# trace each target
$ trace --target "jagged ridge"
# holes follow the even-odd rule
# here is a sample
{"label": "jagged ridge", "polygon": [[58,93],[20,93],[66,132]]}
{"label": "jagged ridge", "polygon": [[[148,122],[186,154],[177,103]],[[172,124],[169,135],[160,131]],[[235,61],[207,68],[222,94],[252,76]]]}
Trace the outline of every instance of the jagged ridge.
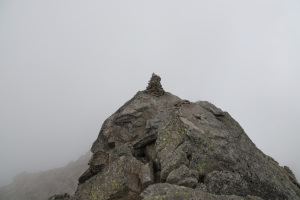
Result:
{"label": "jagged ridge", "polygon": [[[99,199],[103,200],[114,199],[146,200],[157,199],[217,199],[279,199],[300,200],[300,186],[292,172],[286,167],[280,167],[276,161],[259,150],[236,121],[228,114],[207,101],[200,101],[193,103],[163,91],[157,75],[153,75],[146,90],[138,93],[129,101],[106,120],[101,129],[98,137],[92,147],[93,156],[89,163],[90,167],[80,178],[77,192],[69,199],[76,200]],[[155,85],[151,80],[155,78]]]}

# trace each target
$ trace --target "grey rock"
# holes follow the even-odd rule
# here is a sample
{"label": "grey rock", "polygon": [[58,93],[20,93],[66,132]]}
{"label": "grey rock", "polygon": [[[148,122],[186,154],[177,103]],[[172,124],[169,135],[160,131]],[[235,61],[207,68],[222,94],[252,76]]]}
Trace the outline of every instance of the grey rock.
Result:
{"label": "grey rock", "polygon": [[161,78],[157,75],[153,73],[148,85],[145,92],[149,94],[153,94],[153,95],[158,97],[164,94],[165,92],[162,87],[160,82],[161,80]]}
{"label": "grey rock", "polygon": [[105,152],[96,152],[98,153],[94,153],[90,161],[91,164],[90,165],[91,170],[93,173],[97,173],[101,171],[108,162],[109,156],[109,154]]}
{"label": "grey rock", "polygon": [[196,118],[201,120],[202,118],[202,116],[200,114],[196,113],[194,114],[195,118]]}
{"label": "grey rock", "polygon": [[224,112],[219,108],[218,108],[209,102],[207,101],[199,101],[195,103],[197,104],[204,108],[216,116],[224,116]]}
{"label": "grey rock", "polygon": [[174,104],[175,107],[180,107],[185,104],[190,104],[190,101],[186,100],[181,100]]}
{"label": "grey rock", "polygon": [[255,196],[247,195],[246,198],[250,200],[264,200],[262,198]]}
{"label": "grey rock", "polygon": [[50,200],[68,200],[70,197],[70,195],[66,193],[62,194],[56,195],[54,195],[47,199]]}
{"label": "grey rock", "polygon": [[109,155],[110,155],[109,159],[109,163],[112,163],[119,159],[121,156],[125,156],[126,155],[130,157],[132,157],[133,156],[130,148],[126,145],[121,145],[123,146],[119,146],[110,151]]}
{"label": "grey rock", "polygon": [[196,189],[200,190],[204,192],[207,192],[207,188],[205,184],[203,183],[198,183],[196,187]]}
{"label": "grey rock", "polygon": [[158,183],[160,184],[155,184],[150,186],[142,192],[141,197],[142,200],[157,200],[155,199],[161,200],[159,199],[166,200],[251,200],[249,199],[251,198],[234,195],[217,195],[201,191],[202,190],[197,190],[181,186],[174,185],[166,183]]}
{"label": "grey rock", "polygon": [[79,184],[84,182],[90,178],[94,175],[96,174],[92,172],[91,168],[88,168],[79,178],[78,180]]}
{"label": "grey rock", "polygon": [[240,174],[232,172],[226,171],[221,171],[223,172],[218,171],[214,171],[210,173],[205,177],[204,182],[207,187],[208,192],[214,193],[217,194],[228,194],[226,195],[234,194],[242,196],[247,196],[245,195],[252,193],[250,192],[248,183],[244,180],[241,178]]}
{"label": "grey rock", "polygon": [[145,156],[154,163],[155,166],[157,171],[161,171],[161,167],[160,162],[157,156],[157,152],[155,150],[155,144],[150,144],[152,145],[147,145],[145,149]]}
{"label": "grey rock", "polygon": [[246,134],[240,125],[227,113],[208,102],[200,101],[193,103],[186,100],[182,100],[176,96],[162,90],[159,77],[154,74],[146,90],[138,93],[105,121],[96,140],[91,149],[94,155],[89,164],[93,176],[85,176],[85,181],[80,184],[75,195],[70,198],[73,200],[88,199],[121,199],[143,200],[156,199],[236,199],[295,200],[300,200],[300,192],[299,185],[292,172],[287,168],[280,167],[276,161],[259,150]]}
{"label": "grey rock", "polygon": [[295,184],[293,185],[296,185],[300,190],[300,185],[291,169],[287,166],[284,166],[283,168],[286,173],[288,176],[291,182]]}
{"label": "grey rock", "polygon": [[181,186],[189,187],[191,188],[195,188],[198,183],[198,173],[196,170],[192,170],[187,167],[184,164],[177,169],[171,172],[168,176],[166,180],[167,183],[174,184]]}
{"label": "grey rock", "polygon": [[154,143],[156,141],[157,137],[158,136],[154,133],[146,135],[133,145],[134,149],[139,149],[145,147],[150,144]]}
{"label": "grey rock", "polygon": [[140,177],[142,186],[143,188],[147,188],[149,185],[154,184],[154,175],[152,163],[148,163],[144,165],[143,164],[141,171]]}
{"label": "grey rock", "polygon": [[123,155],[108,165],[101,173],[94,176],[87,180],[82,184],[78,185],[77,191],[75,195],[71,197],[72,200],[93,199],[117,199],[125,197],[128,199],[137,199],[142,190],[139,175],[141,171],[143,164],[132,156]]}

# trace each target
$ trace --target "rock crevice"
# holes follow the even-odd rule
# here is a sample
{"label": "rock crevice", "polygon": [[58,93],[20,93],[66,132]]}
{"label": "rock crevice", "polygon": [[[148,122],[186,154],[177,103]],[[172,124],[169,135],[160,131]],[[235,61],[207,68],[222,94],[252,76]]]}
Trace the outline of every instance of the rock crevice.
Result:
{"label": "rock crevice", "polygon": [[138,93],[104,122],[98,137],[92,147],[93,156],[90,162],[90,168],[82,175],[76,194],[69,198],[73,200],[91,199],[112,200],[120,199],[143,200],[159,199],[170,200],[176,199],[180,200],[186,199],[193,200],[212,199],[221,200],[225,199],[266,200],[280,199],[299,200],[300,196],[299,184],[290,169],[280,167],[278,163],[268,157],[255,146],[238,123],[227,113],[208,102],[202,101],[194,103],[187,100],[182,100],[176,96],[164,91],[160,83],[160,77],[153,74],[146,90]]}

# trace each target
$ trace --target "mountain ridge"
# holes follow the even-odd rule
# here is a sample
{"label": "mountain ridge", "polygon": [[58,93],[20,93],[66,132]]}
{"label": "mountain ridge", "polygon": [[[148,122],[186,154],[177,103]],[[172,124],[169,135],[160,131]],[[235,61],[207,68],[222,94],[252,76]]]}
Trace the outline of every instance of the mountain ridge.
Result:
{"label": "mountain ridge", "polygon": [[153,74],[145,91],[140,91],[131,99],[122,106],[103,123],[101,130],[91,149],[93,155],[89,163],[89,168],[79,179],[79,184],[76,192],[70,200],[91,199],[113,200],[118,199],[144,200],[157,199],[240,199],[279,199],[300,200],[300,186],[291,170],[287,167],[280,167],[276,161],[259,150],[246,134],[241,126],[226,112],[206,101],[190,102],[164,91],[160,83],[160,77]]}
{"label": "mountain ridge", "polygon": [[91,152],[87,152],[87,153],[81,156],[75,161],[71,161],[65,166],[52,169],[46,171],[42,171],[34,173],[23,172],[15,176],[11,184],[6,185],[0,188],[0,200],[46,200],[50,196],[55,194],[60,193],[66,192],[70,194],[74,194],[76,190],[78,183],[78,178],[84,171],[88,166],[87,164],[91,156]]}

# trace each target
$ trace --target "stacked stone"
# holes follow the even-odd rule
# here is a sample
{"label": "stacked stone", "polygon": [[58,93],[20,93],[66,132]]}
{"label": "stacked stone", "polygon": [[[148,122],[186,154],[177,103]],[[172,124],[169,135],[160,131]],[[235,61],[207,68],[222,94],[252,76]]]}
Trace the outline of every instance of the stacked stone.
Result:
{"label": "stacked stone", "polygon": [[162,96],[165,92],[162,87],[161,82],[160,84],[161,78],[159,76],[153,73],[151,78],[149,82],[145,92],[148,94],[151,94],[157,97]]}

